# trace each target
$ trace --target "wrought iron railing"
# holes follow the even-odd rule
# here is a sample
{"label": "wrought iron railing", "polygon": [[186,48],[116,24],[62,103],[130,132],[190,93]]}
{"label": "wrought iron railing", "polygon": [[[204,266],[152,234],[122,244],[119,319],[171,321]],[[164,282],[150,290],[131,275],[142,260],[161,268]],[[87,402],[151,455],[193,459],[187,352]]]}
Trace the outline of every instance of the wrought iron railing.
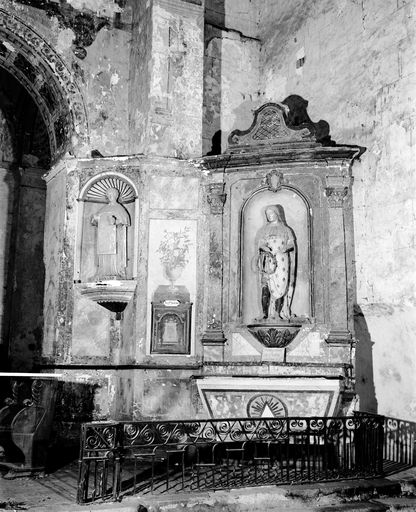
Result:
{"label": "wrought iron railing", "polygon": [[416,422],[364,412],[355,412],[355,417],[367,417],[370,415],[381,418],[384,423],[384,439],[383,456],[385,467],[388,467],[388,463],[394,464],[398,467],[412,466],[416,465]]}
{"label": "wrought iron railing", "polygon": [[388,461],[410,466],[414,466],[416,462],[416,423],[409,421],[388,417],[384,417],[385,423],[384,429],[385,433],[384,452],[384,459]]}
{"label": "wrought iron railing", "polygon": [[177,490],[212,489],[273,484],[320,481],[381,475],[383,470],[384,418],[372,415],[361,415],[352,417],[325,417],[256,419],[252,418],[213,420],[146,422],[96,422],[83,424],[80,454],[78,493],[77,500],[81,503],[108,498],[116,500],[125,493],[146,492],[172,492]]}

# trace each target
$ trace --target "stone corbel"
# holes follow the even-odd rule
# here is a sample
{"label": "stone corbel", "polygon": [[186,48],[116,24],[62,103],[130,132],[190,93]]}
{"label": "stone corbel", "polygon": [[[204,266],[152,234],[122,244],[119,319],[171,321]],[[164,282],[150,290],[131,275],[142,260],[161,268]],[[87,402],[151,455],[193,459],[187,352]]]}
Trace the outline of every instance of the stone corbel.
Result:
{"label": "stone corbel", "polygon": [[210,206],[210,210],[212,214],[216,215],[220,215],[223,213],[223,209],[226,199],[226,195],[224,192],[224,183],[214,183],[207,185],[207,201]]}
{"label": "stone corbel", "polygon": [[350,188],[351,178],[342,176],[341,177],[335,176],[328,176],[326,180],[325,196],[326,196],[328,200],[328,204],[330,208],[342,208],[345,200],[349,193]]}

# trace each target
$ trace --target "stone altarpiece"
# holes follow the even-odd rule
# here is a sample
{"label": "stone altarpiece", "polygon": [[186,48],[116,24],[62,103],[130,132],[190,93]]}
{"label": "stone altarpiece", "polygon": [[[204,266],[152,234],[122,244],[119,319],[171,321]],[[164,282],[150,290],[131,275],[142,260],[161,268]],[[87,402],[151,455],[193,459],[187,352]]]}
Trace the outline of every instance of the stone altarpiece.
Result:
{"label": "stone altarpiece", "polygon": [[87,379],[96,386],[97,419],[149,418],[153,419],[274,415],[330,415],[346,412],[354,400],[353,374],[354,346],[352,315],[354,284],[351,194],[353,160],[361,153],[360,147],[342,146],[331,142],[325,122],[311,123],[305,111],[297,114],[285,104],[269,103],[257,110],[249,130],[231,132],[228,149],[222,154],[191,161],[151,156],[104,158],[64,161],[47,175],[49,217],[46,221],[45,253],[48,257],[45,296],[45,332],[43,368],[66,372],[69,378]]}
{"label": "stone altarpiece", "polygon": [[358,147],[338,145],[331,141],[327,122],[312,123],[303,106],[269,103],[256,110],[252,127],[245,131],[236,130],[230,134],[228,149],[222,155],[203,158],[202,166],[210,171],[211,182],[208,186],[208,201],[211,206],[211,246],[210,261],[209,284],[207,329],[203,337],[205,367],[204,376],[197,381],[200,397],[206,411],[212,416],[289,415],[332,415],[346,412],[354,402],[353,381],[354,343],[352,313],[354,286],[353,255],[353,224],[351,202],[352,162],[363,150]]}

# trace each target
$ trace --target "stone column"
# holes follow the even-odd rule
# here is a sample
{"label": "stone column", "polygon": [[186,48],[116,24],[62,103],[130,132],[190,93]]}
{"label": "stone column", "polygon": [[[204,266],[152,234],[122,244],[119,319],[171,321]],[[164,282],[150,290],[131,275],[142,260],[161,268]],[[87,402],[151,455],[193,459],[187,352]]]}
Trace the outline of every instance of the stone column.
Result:
{"label": "stone column", "polygon": [[223,209],[226,198],[223,183],[212,183],[207,186],[207,201],[209,205],[210,212],[209,223],[210,229],[208,282],[206,290],[207,304],[207,314],[206,327],[201,341],[203,346],[204,360],[209,360],[222,361],[224,357],[224,344],[226,340],[224,336],[222,322],[222,299],[223,277]]}
{"label": "stone column", "polygon": [[39,168],[21,168],[18,186],[16,182],[16,197],[14,217],[15,244],[9,256],[13,261],[12,267],[9,266],[13,285],[9,288],[10,300],[10,324],[8,333],[9,345],[10,369],[16,371],[32,371],[40,353],[42,340],[42,326],[44,275],[43,246],[46,188],[42,175],[45,169]]}
{"label": "stone column", "polygon": [[9,320],[12,284],[13,280],[9,274],[9,269],[11,265],[10,255],[14,253],[14,248],[16,235],[15,225],[17,220],[14,206],[15,204],[15,195],[18,191],[20,175],[18,171],[7,166],[3,163],[0,169],[0,180],[1,184],[0,191],[0,362],[1,368],[6,369],[8,361],[9,325]]}
{"label": "stone column", "polygon": [[329,343],[339,343],[350,342],[352,337],[348,324],[348,312],[349,300],[347,284],[346,247],[344,216],[344,204],[350,190],[351,182],[351,177],[347,176],[327,176],[326,183],[325,194],[327,198],[329,209],[329,234],[328,238],[329,244],[329,271],[328,310],[328,322],[330,327],[330,331],[328,339]]}

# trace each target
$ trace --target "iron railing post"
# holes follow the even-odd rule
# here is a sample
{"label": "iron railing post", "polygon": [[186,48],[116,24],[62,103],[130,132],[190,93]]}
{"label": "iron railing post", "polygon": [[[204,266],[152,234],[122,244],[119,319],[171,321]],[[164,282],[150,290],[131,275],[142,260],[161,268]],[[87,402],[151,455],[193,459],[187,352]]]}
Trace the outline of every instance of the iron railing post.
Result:
{"label": "iron railing post", "polygon": [[118,423],[115,427],[115,436],[116,434],[114,453],[114,472],[113,495],[113,500],[118,502],[120,495],[121,487],[121,483],[122,459],[124,448],[124,437],[123,439],[124,431],[122,423]]}
{"label": "iron railing post", "polygon": [[87,463],[84,459],[85,434],[86,430],[86,424],[81,424],[80,446],[78,466],[78,475],[77,496],[76,500],[79,505],[86,502],[86,496],[88,480]]}
{"label": "iron railing post", "polygon": [[384,426],[386,422],[386,418],[383,416],[379,416],[378,429],[378,442],[377,451],[378,471],[377,471],[380,476],[384,474],[383,461],[384,448],[385,440],[385,431]]}

